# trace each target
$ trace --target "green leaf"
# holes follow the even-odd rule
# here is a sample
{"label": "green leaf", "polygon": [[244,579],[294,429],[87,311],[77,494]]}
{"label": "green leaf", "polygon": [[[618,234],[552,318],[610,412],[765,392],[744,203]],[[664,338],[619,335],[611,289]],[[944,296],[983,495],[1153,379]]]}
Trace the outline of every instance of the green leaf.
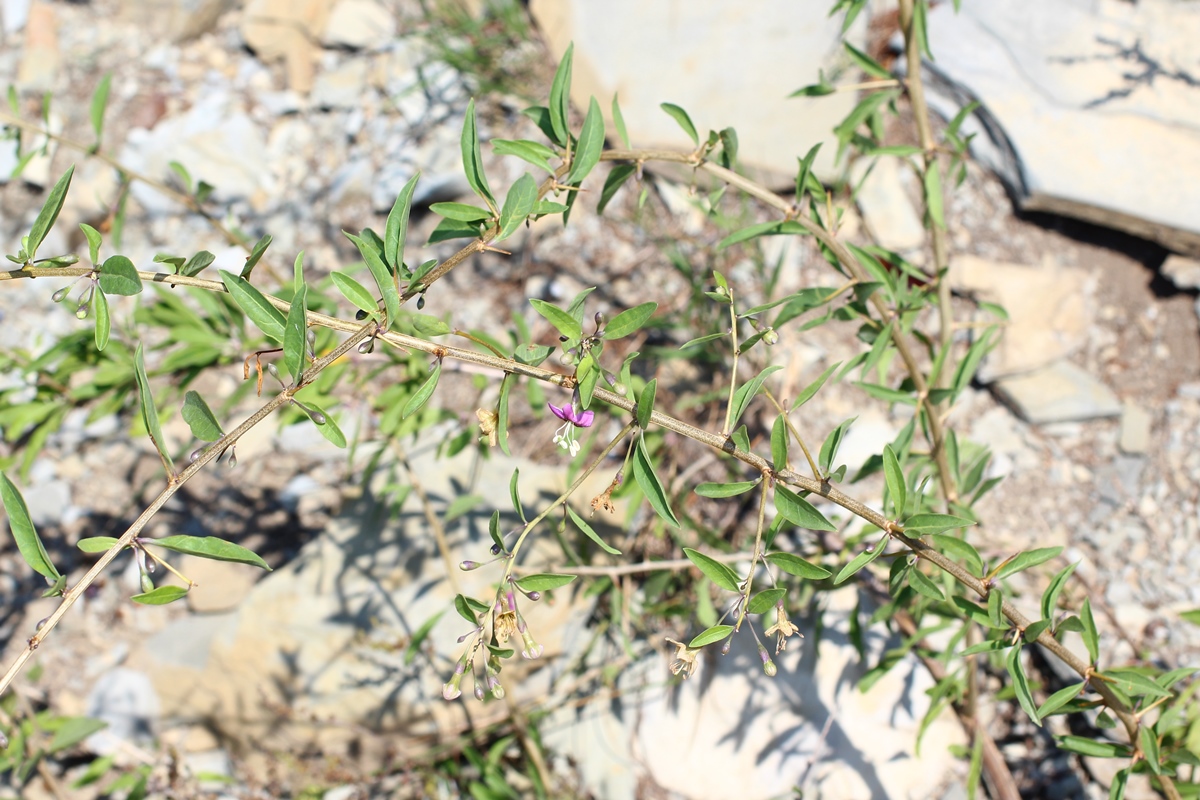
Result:
{"label": "green leaf", "polygon": [[459,615],[472,625],[477,624],[477,620],[471,608],[468,604],[468,600],[462,594],[456,594],[454,601],[455,609]]}
{"label": "green leaf", "polygon": [[773,464],[776,471],[782,471],[788,468],[788,454],[789,436],[785,416],[781,413],[775,420],[772,425],[770,444]]}
{"label": "green leaf", "polygon": [[824,384],[831,374],[840,366],[841,362],[837,362],[829,367],[815,380],[806,387],[798,396],[792,406],[793,410],[800,407],[815,395]]}
{"label": "green leaf", "polygon": [[81,539],[77,544],[77,546],[82,552],[93,553],[105,552],[117,544],[119,540],[115,537],[97,536]]}
{"label": "green leaf", "polygon": [[945,597],[942,591],[932,580],[917,569],[913,568],[908,571],[907,580],[910,586],[920,594],[936,601],[944,601]]}
{"label": "green leaf", "polygon": [[1077,567],[1079,562],[1073,562],[1058,572],[1047,587],[1041,599],[1042,618],[1048,620],[1053,618],[1058,598],[1067,580]]}
{"label": "green leaf", "polygon": [[822,580],[830,577],[832,573],[828,569],[811,563],[795,555],[789,553],[777,552],[765,556],[766,560],[786,573],[811,580]]}
{"label": "green leaf", "polygon": [[221,438],[224,433],[219,423],[208,405],[196,391],[188,391],[185,395],[185,399],[181,412],[181,416],[188,425],[192,433],[197,439],[210,442]]}
{"label": "green leaf", "polygon": [[612,555],[621,555],[621,551],[606,544],[594,529],[581,517],[571,508],[567,506],[568,515],[578,528],[590,539],[594,542],[606,552]]}
{"label": "green leaf", "polygon": [[742,494],[758,485],[759,480],[751,481],[727,483],[703,483],[696,486],[694,492],[701,496],[713,498],[723,498]]}
{"label": "green leaf", "polygon": [[1015,646],[1010,649],[1006,658],[1006,666],[1013,680],[1013,688],[1020,704],[1035,724],[1041,727],[1041,719],[1038,714],[1037,706],[1034,702],[1020,658],[1021,646]]}
{"label": "green leaf", "polygon": [[707,629],[692,639],[688,646],[693,649],[700,648],[712,643],[723,640],[731,634],[734,630],[733,626],[727,625],[716,625]]}
{"label": "green leaf", "polygon": [[104,290],[98,289],[94,294],[93,303],[95,311],[95,343],[98,350],[103,351],[109,342],[111,329],[110,311]]}
{"label": "green leaf", "polygon": [[375,318],[379,317],[378,303],[375,297],[361,284],[346,273],[334,271],[329,274],[332,281],[343,296],[359,309],[364,311]]}
{"label": "green leaf", "polygon": [[644,387],[639,395],[636,408],[636,417],[638,425],[642,430],[646,430],[649,426],[654,406],[657,384],[656,379],[652,379]]}
{"label": "green leaf", "polygon": [[736,244],[766,235],[804,235],[809,232],[799,223],[792,220],[781,221],[777,220],[754,224],[739,230],[727,236],[719,242],[716,248],[718,252]]}
{"label": "green leaf", "polygon": [[93,734],[107,727],[108,723],[102,720],[86,717],[69,717],[58,719],[59,725],[54,736],[47,748],[47,753],[55,753],[65,750],[78,744]]}
{"label": "green leaf", "polygon": [[411,664],[419,653],[422,645],[446,611],[443,609],[424,622],[413,634],[410,639],[409,643],[404,652],[403,663],[407,666]]}
{"label": "green leaf", "polygon": [[393,277],[383,259],[382,252],[365,236],[355,236],[343,230],[344,235],[355,244],[374,279],[383,299],[387,318],[387,329],[392,329],[400,318],[400,296]]}
{"label": "green leaf", "polygon": [[573,316],[552,304],[536,298],[531,298],[530,302],[534,309],[564,336],[571,340],[579,340],[582,336],[582,326]]}
{"label": "green leaf", "polygon": [[800,527],[812,530],[833,531],[837,528],[831,523],[809,502],[781,484],[776,484],[774,491],[774,502],[778,513],[790,522]]}
{"label": "green leaf", "polygon": [[512,388],[516,381],[515,376],[506,373],[501,383],[497,407],[496,434],[497,443],[505,455],[511,456],[508,438],[510,396]]}
{"label": "green leaf", "polygon": [[699,145],[699,138],[695,127],[686,111],[677,105],[669,103],[662,103],[659,107],[675,120],[689,137],[693,140],[694,144]]}
{"label": "green leaf", "polygon": [[209,251],[205,250],[200,250],[179,267],[178,272],[182,275],[193,277],[201,272],[215,261],[215,255]]}
{"label": "green leaf", "polygon": [[567,147],[569,136],[569,113],[570,89],[572,76],[573,46],[573,41],[565,52],[553,78],[549,98],[549,120],[553,139],[555,143],[563,147]]}
{"label": "green leaf", "polygon": [[524,173],[510,188],[505,200],[500,216],[500,230],[495,241],[504,240],[518,229],[532,211],[537,199],[538,184],[530,174]]}
{"label": "green leaf", "polygon": [[972,526],[976,523],[970,520],[945,514],[926,513],[914,515],[905,520],[904,527],[905,534],[914,534],[920,536],[932,534],[940,534],[948,530],[957,529]]}
{"label": "green leaf", "polygon": [[1054,693],[1038,708],[1037,713],[1040,718],[1044,719],[1069,702],[1079,695],[1085,686],[1085,682],[1080,682],[1064,688]]}
{"label": "green leaf", "polygon": [[482,163],[482,158],[477,127],[474,98],[469,101],[465,114],[464,125],[461,137],[462,160],[467,181],[474,192],[493,210],[496,206],[495,201],[490,191]]}
{"label": "green leaf", "polygon": [[889,445],[884,446],[883,461],[886,485],[893,505],[895,519],[903,519],[906,502],[906,481],[902,468],[893,448]]}
{"label": "green leaf", "polygon": [[270,571],[270,568],[264,560],[252,551],[240,545],[210,536],[202,537],[183,535],[175,535],[151,540],[143,540],[145,544],[157,546],[172,551],[196,556],[208,559],[252,565]]}
{"label": "green leaf", "polygon": [[273,237],[269,235],[264,235],[257,241],[248,257],[247,257],[239,276],[247,281],[253,269],[261,259],[273,240]]}
{"label": "green leaf", "polygon": [[431,371],[429,375],[419,389],[406,402],[401,414],[401,419],[406,419],[421,409],[429,400],[437,386],[442,369],[440,360]]}
{"label": "green leaf", "polygon": [[636,173],[637,169],[634,164],[618,164],[611,169],[605,181],[597,206],[597,214],[603,214],[604,210],[611,201],[620,187],[632,176]]}
{"label": "green leaf", "polygon": [[932,224],[941,229],[946,228],[944,215],[940,171],[937,161],[932,161],[928,166],[925,174],[924,183],[927,212]]}
{"label": "green leaf", "polygon": [[588,409],[591,405],[594,392],[600,377],[600,370],[595,361],[593,355],[589,353],[580,362],[576,370],[577,388],[581,409]]}
{"label": "green leaf", "polygon": [[25,249],[27,256],[27,262],[32,262],[36,255],[37,250],[43,241],[46,235],[53,226],[63,205],[73,175],[74,165],[71,165],[55,184],[42,207],[31,228]]}
{"label": "green leaf", "polygon": [[90,260],[94,265],[98,263],[99,249],[102,243],[102,235],[91,226],[85,223],[80,223],[80,228],[88,242]]}
{"label": "green leaf", "polygon": [[174,466],[171,458],[165,446],[165,440],[161,429],[157,412],[149,385],[144,363],[143,345],[139,343],[135,353],[135,377],[138,388],[140,408],[144,425],[170,474],[174,474]]}
{"label": "green leaf", "polygon": [[1040,548],[1022,552],[999,569],[993,577],[997,579],[1003,578],[1033,567],[1045,562],[1059,555],[1063,548],[1059,547]]}
{"label": "green leaf", "polygon": [[476,222],[489,219],[493,216],[490,210],[473,205],[456,202],[441,202],[430,205],[430,210],[448,219],[465,222]]}
{"label": "green leaf", "polygon": [[318,432],[328,441],[337,447],[342,448],[346,447],[347,441],[344,434],[341,430],[333,416],[319,407],[311,405],[309,407],[314,411],[320,414],[325,419],[323,423],[317,424],[315,419],[313,420],[317,427]]}
{"label": "green leaf", "polygon": [[544,573],[537,573],[517,580],[516,584],[522,589],[527,592],[537,591],[542,592],[559,588],[568,584],[575,580],[577,576],[566,574]]}
{"label": "green leaf", "polygon": [[603,149],[605,134],[602,113],[596,100],[592,97],[580,132],[572,159],[571,168],[565,183],[570,184],[579,184],[592,171],[598,162]]}
{"label": "green leaf", "polygon": [[729,591],[738,592],[740,580],[737,575],[729,566],[693,549],[685,547],[683,551],[685,556],[704,574],[718,586]]}
{"label": "green leaf", "polygon": [[409,319],[415,332],[419,335],[426,338],[446,335],[451,332],[451,327],[444,321],[434,316],[418,313],[413,313]]}
{"label": "green leaf", "polygon": [[1084,628],[1081,634],[1090,657],[1090,664],[1096,664],[1099,653],[1099,636],[1091,609],[1089,599],[1085,597],[1081,609],[1080,618]]}
{"label": "green leaf", "polygon": [[750,402],[760,391],[767,377],[783,368],[774,364],[765,368],[756,376],[735,391],[733,401],[733,412],[730,418],[730,425],[736,424],[748,406]]}
{"label": "green leaf", "polygon": [[98,283],[101,290],[110,295],[131,296],[142,292],[142,283],[137,271],[133,264],[126,256],[114,255],[105,260],[101,266]]}
{"label": "green leaf", "polygon": [[1200,625],[1200,609],[1194,609],[1189,611],[1181,612],[1179,615],[1182,620],[1193,624]]}
{"label": "green leaf", "polygon": [[765,614],[772,610],[785,595],[787,590],[781,587],[764,590],[758,593],[751,599],[747,605],[747,613],[758,614]]}
{"label": "green leaf", "polygon": [[887,534],[872,547],[855,557],[839,572],[834,581],[834,585],[839,585],[878,558],[886,549]]}
{"label": "green leaf", "polygon": [[892,74],[867,54],[857,49],[847,42],[843,41],[842,44],[851,60],[854,63],[864,72],[872,77],[885,80],[895,78]]}
{"label": "green leaf", "polygon": [[3,472],[0,472],[0,497],[6,512],[13,537],[24,560],[35,572],[44,576],[50,582],[57,581],[61,576],[53,564],[37,532],[24,500],[19,491]]}
{"label": "green leaf", "polygon": [[283,344],[284,363],[293,380],[293,385],[298,385],[305,368],[307,352],[307,319],[306,315],[307,287],[303,286],[294,296],[286,319]]}
{"label": "green leaf", "polygon": [[519,491],[519,468],[514,468],[512,476],[511,474],[509,487],[510,493],[510,499],[514,510],[523,523],[528,523],[523,507]]}
{"label": "green leaf", "polygon": [[799,165],[796,182],[795,199],[797,206],[803,206],[805,192],[811,192],[815,198],[824,196],[824,190],[812,171],[812,167],[822,143],[818,143],[811,147],[803,159],[798,159]]}
{"label": "green leaf", "polygon": [[631,147],[623,115],[620,109],[618,99],[618,94],[614,92],[611,109],[614,126],[621,141],[628,150]]}
{"label": "green leaf", "polygon": [[90,119],[95,135],[95,142],[92,150],[98,149],[102,138],[105,112],[111,87],[112,73],[106,73],[97,85],[92,97],[90,107]]}
{"label": "green leaf", "polygon": [[412,201],[416,186],[420,176],[419,171],[400,190],[386,220],[384,242],[384,261],[392,267],[398,291],[398,282],[403,260],[403,252],[406,241]]}
{"label": "green leaf", "polygon": [[188,592],[187,588],[172,585],[158,587],[149,592],[138,594],[131,597],[132,601],[145,605],[165,605],[185,597]]}
{"label": "green leaf", "polygon": [[674,527],[679,528],[679,523],[670,506],[668,497],[654,470],[650,457],[646,450],[643,438],[639,436],[634,449],[633,464],[633,471],[635,479],[655,511],[665,520]]}
{"label": "green leaf", "polygon": [[282,342],[284,333],[285,317],[258,289],[245,280],[224,270],[218,270],[222,281],[236,304],[257,327],[269,338],[277,342]]}
{"label": "green leaf", "polygon": [[726,332],[717,332],[719,333],[714,333],[692,339],[680,346],[680,350],[684,349],[718,339],[723,338],[729,334]]}
{"label": "green leaf", "polygon": [[932,534],[931,537],[938,548],[951,556],[963,560],[972,570],[972,574],[978,576],[982,575],[983,569],[983,561],[977,550],[967,542],[954,536],[942,534]]}
{"label": "green leaf", "polygon": [[556,158],[558,154],[552,149],[541,143],[529,140],[516,140],[494,139],[490,141],[496,155],[513,155],[552,174],[556,171],[551,165],[549,159]]}
{"label": "green leaf", "polygon": [[1157,684],[1153,679],[1133,669],[1119,668],[1113,668],[1097,674],[1109,679],[1108,683],[1130,697],[1148,696],[1153,697],[1170,697],[1172,693]]}
{"label": "green leaf", "polygon": [[608,341],[622,338],[635,332],[644,326],[657,309],[657,302],[647,302],[625,310],[616,315],[613,319],[604,325],[604,333],[603,338]]}
{"label": "green leaf", "polygon": [[1107,758],[1123,758],[1130,756],[1130,749],[1128,745],[1112,742],[1108,742],[1088,737],[1068,735],[1055,737],[1059,747],[1065,750],[1091,756]]}
{"label": "green leaf", "polygon": [[1162,775],[1161,756],[1157,736],[1153,728],[1147,725],[1142,725],[1139,731],[1139,738],[1140,748],[1151,771],[1156,775]]}
{"label": "green leaf", "polygon": [[822,445],[819,457],[819,464],[823,475],[829,475],[838,451],[846,433],[857,417],[853,417],[842,422],[827,436]]}

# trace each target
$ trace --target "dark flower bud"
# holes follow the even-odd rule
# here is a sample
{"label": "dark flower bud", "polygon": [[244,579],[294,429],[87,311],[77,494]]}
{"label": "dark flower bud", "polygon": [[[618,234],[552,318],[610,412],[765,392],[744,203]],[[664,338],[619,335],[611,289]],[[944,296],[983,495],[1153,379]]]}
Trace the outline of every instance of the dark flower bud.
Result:
{"label": "dark flower bud", "polygon": [[198,448],[191,453],[189,457],[189,463],[195,462],[199,458],[206,448],[202,447]]}
{"label": "dark flower bud", "polygon": [[460,570],[465,571],[470,571],[475,569],[482,565],[478,562],[469,560],[465,560],[459,563]]}
{"label": "dark flower bud", "polygon": [[424,293],[417,298],[416,308],[421,311],[425,305],[425,300]]}
{"label": "dark flower bud", "polygon": [[527,597],[532,601],[536,601],[540,600],[541,596],[540,592],[535,590],[527,593]]}
{"label": "dark flower bud", "polygon": [[355,318],[358,322],[359,321],[365,320],[369,314],[364,310],[359,309],[356,313]]}
{"label": "dark flower bud", "polygon": [[601,312],[597,311],[594,316],[595,324],[597,328],[597,333],[599,336],[599,329],[603,327],[605,320],[604,316]]}
{"label": "dark flower bud", "polygon": [[364,355],[372,353],[374,348],[374,339],[372,338],[364,341],[359,344],[357,349],[359,353]]}
{"label": "dark flower bud", "polygon": [[722,646],[721,651],[721,655],[726,655],[730,652],[732,641],[732,636],[731,638],[726,639]]}

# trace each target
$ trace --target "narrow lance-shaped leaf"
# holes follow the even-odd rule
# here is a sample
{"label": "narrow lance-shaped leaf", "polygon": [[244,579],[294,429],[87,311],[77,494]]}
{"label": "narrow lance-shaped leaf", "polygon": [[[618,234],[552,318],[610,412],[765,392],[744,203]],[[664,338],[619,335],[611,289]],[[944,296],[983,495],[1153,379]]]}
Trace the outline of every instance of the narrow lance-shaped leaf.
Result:
{"label": "narrow lance-shaped leaf", "polygon": [[107,72],[97,85],[93,94],[90,106],[90,119],[95,135],[95,141],[93,145],[93,151],[99,148],[103,132],[104,116],[111,86],[112,74]]}
{"label": "narrow lance-shaped leaf", "polygon": [[656,380],[651,380],[645,386],[639,395],[636,409],[636,418],[639,426],[642,430],[646,430],[649,426],[654,406],[657,385]]}
{"label": "narrow lance-shaped leaf", "polygon": [[724,639],[730,635],[734,630],[733,626],[727,625],[716,625],[707,629],[695,637],[689,642],[688,647],[693,649],[703,647]]}
{"label": "narrow lance-shaped leaf", "polygon": [[172,477],[175,473],[173,462],[165,446],[165,440],[161,429],[157,412],[149,385],[144,363],[143,345],[139,343],[135,353],[135,377],[138,387],[140,407],[144,425],[167,470]]}
{"label": "narrow lance-shaped leaf", "polygon": [[601,111],[594,97],[590,99],[589,108],[579,135],[575,152],[572,157],[572,165],[565,183],[578,184],[591,172],[599,161],[604,142],[604,125]]}
{"label": "narrow lance-shaped leaf", "polygon": [[771,437],[770,441],[771,447],[772,462],[777,472],[788,468],[788,457],[789,435],[784,414],[779,414],[772,425]]}
{"label": "narrow lance-shaped leaf", "polygon": [[209,559],[253,565],[269,571],[271,569],[264,560],[248,548],[211,536],[203,537],[180,535],[175,535],[157,539],[145,540],[145,544],[157,546],[173,551]]}
{"label": "narrow lance-shaped leaf", "polygon": [[466,178],[471,188],[495,213],[496,203],[488,185],[486,175],[483,168],[481,151],[477,127],[474,98],[468,102],[461,139],[462,157]]}
{"label": "narrow lance-shaped leaf", "polygon": [[344,435],[333,416],[329,414],[320,407],[309,404],[308,409],[312,412],[309,416],[317,427],[318,432],[328,441],[339,448],[346,448],[347,441]]}
{"label": "narrow lance-shaped leaf", "polygon": [[145,605],[164,605],[179,600],[187,595],[188,589],[174,585],[157,587],[151,591],[135,595],[130,598],[134,602]]}
{"label": "narrow lance-shaped leaf", "polygon": [[526,592],[537,591],[541,592],[555,589],[567,585],[576,579],[576,575],[548,573],[538,573],[527,576],[516,581],[517,585]]}
{"label": "narrow lance-shaped leaf", "polygon": [[61,720],[61,726],[54,732],[54,736],[47,748],[47,752],[56,753],[66,750],[78,744],[93,734],[109,726],[107,721],[86,717],[71,717]]}
{"label": "narrow lance-shaped leaf", "polygon": [[13,537],[24,560],[35,572],[44,576],[50,582],[57,581],[61,576],[53,564],[37,532],[22,495],[4,473],[0,471],[0,497],[6,512]]}
{"label": "narrow lance-shaped leaf", "polygon": [[742,494],[758,485],[759,480],[742,482],[726,483],[703,483],[696,486],[694,492],[700,496],[712,498],[723,498]]}
{"label": "narrow lance-shaped leaf", "polygon": [[729,591],[738,592],[740,579],[729,566],[693,549],[684,547],[683,551],[685,556],[704,574],[718,586]]}
{"label": "narrow lance-shaped leaf", "polygon": [[215,441],[225,435],[218,421],[208,405],[196,391],[188,391],[185,395],[184,403],[181,411],[181,415],[195,437],[203,441]]}
{"label": "narrow lance-shaped leaf", "polygon": [[629,164],[618,164],[611,169],[602,188],[600,198],[597,205],[597,214],[603,214],[604,210],[615,195],[617,191],[637,170],[635,165]]}
{"label": "narrow lance-shaped leaf", "polygon": [[928,166],[924,181],[927,211],[932,225],[942,229],[946,228],[943,207],[943,200],[941,184],[940,168],[935,160]]}
{"label": "narrow lance-shaped leaf", "polygon": [[572,74],[573,48],[573,43],[568,46],[561,60],[552,81],[549,99],[549,114],[551,130],[556,144],[566,147],[568,143],[569,131],[568,127],[570,91]]}
{"label": "narrow lance-shaped leaf", "polygon": [[777,483],[774,492],[774,500],[777,511],[787,520],[800,527],[813,530],[833,531],[837,529],[811,504],[806,500],[782,485]]}
{"label": "narrow lance-shaped leaf", "polygon": [[401,189],[387,217],[384,238],[384,259],[393,271],[395,285],[398,291],[399,286],[398,282],[403,260],[403,252],[406,240],[413,195],[420,176],[419,171]]}
{"label": "narrow lance-shaped leaf", "polygon": [[538,313],[549,322],[564,336],[571,340],[576,340],[582,337],[582,326],[573,316],[554,305],[536,298],[531,298],[530,303]]}
{"label": "narrow lance-shaped leaf", "polygon": [[897,520],[903,518],[906,504],[906,480],[898,459],[892,447],[888,444],[884,446],[883,457],[883,462],[886,485],[894,508],[894,515]]}
{"label": "narrow lance-shaped leaf", "polygon": [[388,329],[393,328],[400,316],[400,298],[395,281],[384,262],[381,252],[365,237],[353,235],[343,230],[344,235],[355,244],[368,268],[374,278],[383,298],[387,317]]}
{"label": "narrow lance-shaped leaf", "polygon": [[670,506],[667,493],[655,473],[652,462],[647,451],[642,437],[638,436],[633,455],[633,471],[635,479],[655,511],[665,520],[674,527],[679,528],[679,523]]}
{"label": "narrow lance-shaped leaf", "polygon": [[1034,723],[1041,727],[1041,719],[1038,714],[1038,709],[1034,702],[1020,658],[1021,646],[1013,646],[1009,651],[1006,660],[1006,665],[1013,680],[1013,687],[1020,704]]}
{"label": "narrow lance-shaped leaf", "polygon": [[308,301],[308,287],[303,285],[292,299],[292,307],[288,310],[287,323],[283,330],[283,361],[294,384],[300,384],[300,376],[304,374],[304,363],[308,354],[308,318],[305,306]]}
{"label": "narrow lance-shaped leaf", "polygon": [[437,386],[443,365],[439,361],[420,388],[409,398],[402,411],[401,418],[406,419],[419,410],[427,403]]}
{"label": "narrow lance-shaped leaf", "polygon": [[578,528],[583,533],[606,552],[612,555],[621,555],[621,551],[605,543],[594,529],[581,517],[571,508],[567,506],[568,515]]}
{"label": "narrow lance-shaped leaf", "polygon": [[761,389],[767,377],[783,368],[780,366],[775,365],[767,367],[755,377],[736,390],[733,397],[732,412],[729,418],[730,426],[735,425],[745,411],[751,401]]}
{"label": "narrow lance-shaped leaf", "polygon": [[258,289],[245,280],[224,270],[219,270],[219,274],[226,288],[236,304],[257,327],[269,338],[277,342],[282,342],[285,324],[285,317]]}
{"label": "narrow lance-shaped leaf", "polygon": [[28,242],[25,249],[30,263],[34,260],[37,250],[48,232],[53,226],[63,205],[73,175],[74,165],[72,165],[55,184],[35,220],[28,236]]}
{"label": "narrow lance-shaped leaf", "polygon": [[657,309],[657,302],[647,302],[625,310],[621,312],[605,325],[603,339],[608,340],[613,340],[625,337],[635,332],[644,326]]}
{"label": "narrow lance-shaped leaf", "polygon": [[496,155],[510,155],[515,156],[550,173],[556,172],[548,160],[557,156],[554,150],[541,143],[529,140],[516,140],[494,139],[490,142]]}
{"label": "narrow lance-shaped leaf", "polygon": [[510,396],[512,387],[516,380],[516,376],[506,373],[501,383],[499,400],[497,405],[496,432],[497,443],[505,454],[511,456],[508,439],[509,409]]}
{"label": "narrow lance-shaped leaf", "polygon": [[695,127],[686,111],[677,105],[670,103],[662,103],[659,107],[676,121],[688,136],[692,139],[694,144],[699,145],[699,138]]}
{"label": "narrow lance-shaped leaf", "polygon": [[341,294],[357,308],[376,318],[379,317],[378,301],[365,287],[350,276],[342,272],[334,271],[330,273],[330,278]]}
{"label": "narrow lance-shaped leaf", "polygon": [[248,279],[252,271],[265,253],[274,238],[269,235],[264,235],[258,240],[247,258],[239,276],[244,279]]}
{"label": "narrow lance-shaped leaf", "polygon": [[619,106],[618,98],[618,94],[614,93],[611,110],[614,126],[620,139],[627,149],[631,147],[623,115]]}
{"label": "narrow lance-shaped leaf", "polygon": [[500,216],[500,230],[496,241],[505,239],[516,231],[532,211],[537,198],[537,183],[531,175],[524,173],[510,188],[505,200]]}
{"label": "narrow lance-shaped leaf", "polygon": [[767,561],[787,573],[811,580],[820,580],[830,577],[832,573],[823,567],[813,564],[799,557],[789,553],[773,553],[766,556]]}
{"label": "narrow lance-shaped leaf", "polygon": [[94,294],[93,303],[95,314],[95,343],[98,350],[103,351],[109,342],[111,326],[110,312],[105,292],[98,288]]}

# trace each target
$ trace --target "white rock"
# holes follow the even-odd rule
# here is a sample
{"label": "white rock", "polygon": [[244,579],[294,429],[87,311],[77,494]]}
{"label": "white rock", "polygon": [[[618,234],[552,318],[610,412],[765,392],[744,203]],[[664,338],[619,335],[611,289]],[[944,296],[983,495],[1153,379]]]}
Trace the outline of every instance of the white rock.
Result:
{"label": "white rock", "polygon": [[1185,290],[1192,289],[1200,289],[1200,260],[1171,253],[1160,268],[1161,273],[1172,281],[1177,288]]}
{"label": "white rock", "polygon": [[1149,451],[1151,442],[1151,429],[1153,420],[1149,411],[1140,406],[1127,403],[1122,408],[1119,446],[1122,452],[1129,454],[1144,454]]}
{"label": "white rock", "polygon": [[1030,372],[1003,378],[995,383],[994,388],[1025,420],[1035,424],[1063,422],[1118,416],[1121,412],[1121,404],[1111,390],[1082,369],[1068,361],[1060,361]]}
{"label": "white rock", "polygon": [[[1190,75],[1195,73],[1194,43],[1200,36],[1200,8],[1191,3],[1155,2],[1128,4],[1090,0],[1012,0],[1000,3],[946,4],[931,10],[928,20],[929,40],[937,61],[929,66],[950,81],[957,96],[981,100],[991,124],[987,132],[976,139],[976,155],[1003,176],[1025,209],[1062,213],[1153,239],[1176,251],[1200,255],[1200,222],[1193,210],[1200,206],[1200,91]],[[957,113],[958,103],[945,96],[939,104],[947,118]],[[932,83],[933,101],[938,103],[937,84]]]}
{"label": "white rock", "polygon": [[369,65],[365,59],[355,58],[346,61],[335,68],[320,73],[317,77],[310,96],[311,105],[316,108],[339,109],[353,109],[362,102],[362,97],[367,85]]}
{"label": "white rock", "polygon": [[[900,159],[891,157],[882,157],[874,160],[861,159],[855,162],[851,179],[857,184],[861,179],[855,198],[866,226],[877,245],[900,253],[922,247],[926,238],[926,231],[905,189],[905,178],[913,176],[909,166]],[[864,173],[873,165],[868,175]]]}
{"label": "white rock", "polygon": [[329,47],[345,47],[359,49],[375,47],[384,44],[396,35],[396,20],[394,15],[381,5],[371,0],[341,0],[333,7],[321,38],[322,44]]}
{"label": "white rock", "polygon": [[4,34],[9,35],[20,31],[27,21],[32,0],[1,0],[0,5],[0,20],[2,20]]}
{"label": "white rock", "polygon": [[[593,94],[607,114],[616,92],[633,146],[690,149],[694,144],[660,107],[661,102],[676,103],[688,112],[702,138],[709,129],[737,128],[740,160],[752,167],[795,178],[797,160],[819,141],[825,142],[815,165],[819,176],[832,177],[836,146],[830,131],[857,103],[853,92],[817,98],[787,98],[792,91],[818,80],[818,69],[828,71],[843,56],[839,40],[842,16],[830,18],[825,0],[765,0],[752,6],[732,6],[722,0],[690,0],[685,7],[672,0],[614,0],[602,4],[585,0],[533,0],[529,6],[555,57],[560,58],[571,41],[575,42],[572,97],[577,108],[586,109]],[[863,48],[866,18],[863,14],[849,34],[851,42]]]}

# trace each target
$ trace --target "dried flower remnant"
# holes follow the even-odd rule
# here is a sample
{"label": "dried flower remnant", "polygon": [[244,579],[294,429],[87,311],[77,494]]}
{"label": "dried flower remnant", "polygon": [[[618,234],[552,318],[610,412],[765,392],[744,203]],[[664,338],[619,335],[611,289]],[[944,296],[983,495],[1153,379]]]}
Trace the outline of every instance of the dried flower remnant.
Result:
{"label": "dried flower remnant", "polygon": [[[792,635],[799,633],[799,629],[788,618],[782,602],[776,604],[776,623],[765,631],[768,637],[777,633],[776,654],[783,652],[786,648],[786,639]],[[803,634],[799,636],[804,639]]]}
{"label": "dried flower remnant", "polygon": [[499,418],[497,413],[489,409],[479,408],[475,412],[480,424],[481,435],[480,440],[486,440],[490,448],[498,446],[498,436],[497,429]]}
{"label": "dried flower remnant", "polygon": [[564,421],[564,424],[557,429],[553,438],[553,443],[568,451],[573,458],[579,453],[580,443],[574,439],[574,428],[579,427],[590,427],[594,421],[594,412],[587,410],[576,411],[572,403],[568,403],[561,407],[548,403],[547,405],[555,416]]}
{"label": "dried flower remnant", "polygon": [[603,510],[611,514],[615,513],[615,507],[611,498],[612,493],[623,483],[623,472],[619,471],[604,492],[591,499],[592,517],[597,510]]}
{"label": "dried flower remnant", "polygon": [[677,647],[670,667],[672,674],[686,679],[692,676],[698,667],[697,656],[700,651],[700,648],[692,648],[686,644],[667,637],[666,640]]}

